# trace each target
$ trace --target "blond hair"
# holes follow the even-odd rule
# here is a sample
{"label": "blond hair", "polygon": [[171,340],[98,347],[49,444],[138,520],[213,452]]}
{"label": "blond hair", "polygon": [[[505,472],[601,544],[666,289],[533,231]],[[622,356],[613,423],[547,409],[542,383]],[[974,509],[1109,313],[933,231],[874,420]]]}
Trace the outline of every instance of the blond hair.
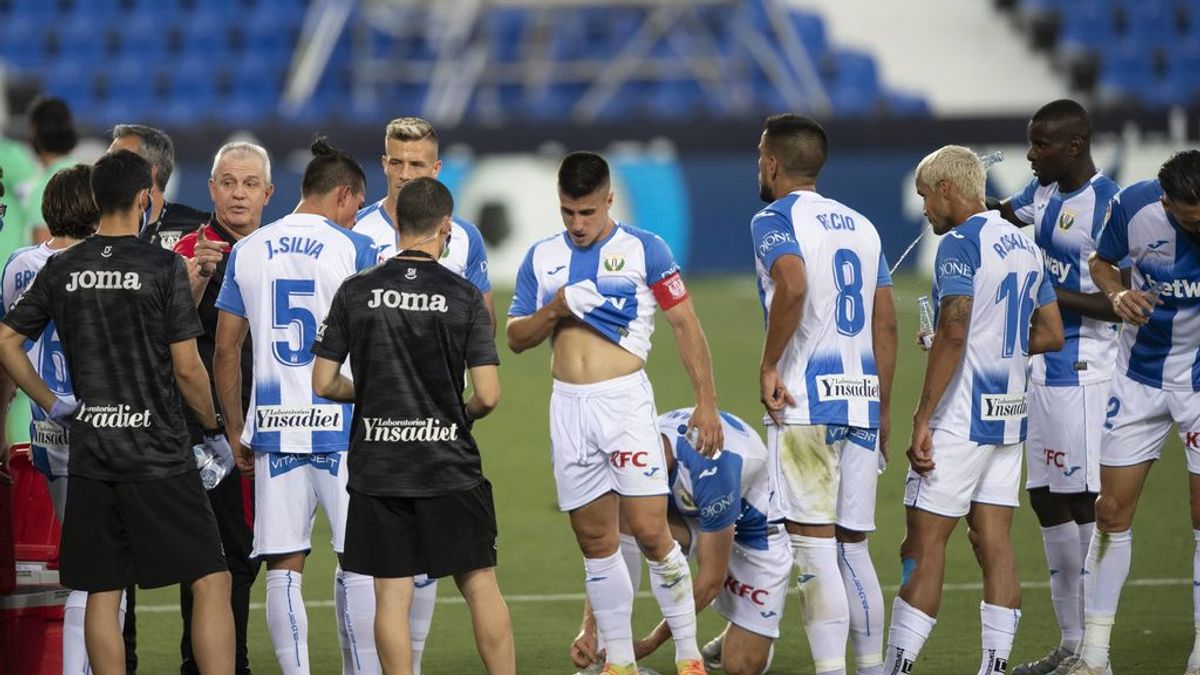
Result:
{"label": "blond hair", "polygon": [[402,141],[414,141],[429,140],[437,145],[439,140],[436,131],[431,123],[419,117],[402,117],[393,120],[387,125],[386,134],[386,139],[390,139]]}
{"label": "blond hair", "polygon": [[982,202],[985,198],[986,172],[976,153],[966,147],[955,145],[947,145],[931,153],[921,160],[916,169],[916,181],[930,188],[945,180],[955,187],[964,199],[976,199]]}

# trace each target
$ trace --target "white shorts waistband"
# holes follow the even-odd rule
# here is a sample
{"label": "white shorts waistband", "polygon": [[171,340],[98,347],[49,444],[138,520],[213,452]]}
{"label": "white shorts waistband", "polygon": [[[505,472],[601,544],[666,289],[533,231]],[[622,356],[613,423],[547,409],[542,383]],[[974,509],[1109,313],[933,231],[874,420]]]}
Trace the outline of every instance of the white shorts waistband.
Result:
{"label": "white shorts waistband", "polygon": [[553,380],[553,394],[574,398],[581,398],[606,394],[622,390],[635,385],[648,384],[649,382],[644,370],[639,370],[627,375],[611,379],[585,384],[576,384]]}

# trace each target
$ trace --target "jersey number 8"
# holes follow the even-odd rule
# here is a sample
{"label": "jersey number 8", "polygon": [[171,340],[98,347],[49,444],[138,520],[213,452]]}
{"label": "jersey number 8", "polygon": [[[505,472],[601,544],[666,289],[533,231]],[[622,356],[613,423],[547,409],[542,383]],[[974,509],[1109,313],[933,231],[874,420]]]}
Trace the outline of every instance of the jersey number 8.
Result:
{"label": "jersey number 8", "polygon": [[840,249],[835,252],[833,259],[833,274],[838,293],[836,299],[835,321],[839,333],[848,336],[854,336],[861,332],[865,324],[865,310],[863,296],[863,278],[860,260],[853,250],[847,249]]}

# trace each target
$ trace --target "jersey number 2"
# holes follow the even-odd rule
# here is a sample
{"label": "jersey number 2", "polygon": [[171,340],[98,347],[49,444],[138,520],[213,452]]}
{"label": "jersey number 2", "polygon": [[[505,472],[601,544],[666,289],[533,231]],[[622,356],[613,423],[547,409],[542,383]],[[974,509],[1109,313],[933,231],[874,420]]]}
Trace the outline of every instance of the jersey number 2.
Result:
{"label": "jersey number 2", "polygon": [[317,330],[316,318],[309,309],[292,303],[294,296],[309,297],[315,296],[315,282],[310,279],[277,279],[273,285],[272,322],[275,329],[289,330],[294,324],[299,332],[299,348],[293,348],[293,341],[290,332],[285,339],[273,341],[273,352],[276,359],[283,364],[291,366],[303,366],[313,362],[314,356],[309,352]]}
{"label": "jersey number 2", "polygon": [[833,259],[833,274],[837,289],[835,318],[838,332],[847,336],[854,336],[861,332],[865,324],[865,309],[863,295],[863,279],[860,259],[851,249],[840,249],[835,252]]}
{"label": "jersey number 2", "polygon": [[995,303],[1005,302],[1005,326],[1002,351],[1005,359],[1013,356],[1017,340],[1019,336],[1022,355],[1028,355],[1028,347],[1029,325],[1034,306],[1033,289],[1038,277],[1037,271],[1028,273],[1019,291],[1017,285],[1017,273],[1011,271],[1003,280],[998,291]]}

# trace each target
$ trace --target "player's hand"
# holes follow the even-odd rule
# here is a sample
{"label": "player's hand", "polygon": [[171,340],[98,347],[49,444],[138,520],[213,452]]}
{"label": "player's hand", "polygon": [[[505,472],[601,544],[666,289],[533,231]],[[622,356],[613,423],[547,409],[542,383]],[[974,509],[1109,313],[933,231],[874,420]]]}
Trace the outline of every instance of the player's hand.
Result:
{"label": "player's hand", "polygon": [[785,407],[796,405],[795,399],[788,390],[782,379],[774,368],[760,370],[760,399],[763,404],[770,419],[777,425],[781,424],[781,414]]}
{"label": "player's hand", "polygon": [[547,305],[548,310],[554,318],[562,318],[571,316],[572,313],[566,298],[566,287],[562,286],[555,294],[553,298]]}
{"label": "player's hand", "polygon": [[696,406],[689,420],[688,427],[688,436],[697,452],[707,457],[711,457],[724,447],[723,431],[719,414],[715,404],[705,404]]}
{"label": "player's hand", "polygon": [[572,643],[569,652],[570,659],[575,666],[580,669],[585,669],[593,664],[601,662],[601,658],[596,649],[597,641],[595,631],[582,626],[580,632]]}
{"label": "player's hand", "polygon": [[241,473],[248,477],[252,477],[254,473],[254,454],[252,448],[240,442],[241,433],[230,434],[228,429],[226,438],[230,444],[236,466]]}
{"label": "player's hand", "polygon": [[[935,334],[934,332],[922,331],[917,331],[915,338],[915,344],[923,350],[927,352],[930,351]],[[928,345],[926,344],[926,340],[928,340]]]}
{"label": "player's hand", "polygon": [[83,404],[81,400],[57,398],[49,413],[50,419],[61,426],[69,428],[71,421],[81,408]]}
{"label": "player's hand", "polygon": [[223,433],[219,433],[214,435],[207,435],[203,437],[203,444],[206,450],[219,460],[222,465],[228,470],[234,466],[234,456],[229,442]]}
{"label": "player's hand", "polygon": [[1162,300],[1151,293],[1127,289],[1118,292],[1110,296],[1114,312],[1122,321],[1137,326],[1146,324],[1156,304],[1162,304]]}
{"label": "player's hand", "polygon": [[912,469],[920,475],[924,476],[934,469],[936,465],[933,458],[932,434],[927,421],[914,420],[912,436],[907,453]]}
{"label": "player's hand", "polygon": [[214,273],[217,266],[229,249],[229,244],[226,242],[209,240],[206,235],[209,225],[205,223],[197,231],[197,239],[194,252],[194,260],[198,268],[199,275],[203,277],[211,277]]}

